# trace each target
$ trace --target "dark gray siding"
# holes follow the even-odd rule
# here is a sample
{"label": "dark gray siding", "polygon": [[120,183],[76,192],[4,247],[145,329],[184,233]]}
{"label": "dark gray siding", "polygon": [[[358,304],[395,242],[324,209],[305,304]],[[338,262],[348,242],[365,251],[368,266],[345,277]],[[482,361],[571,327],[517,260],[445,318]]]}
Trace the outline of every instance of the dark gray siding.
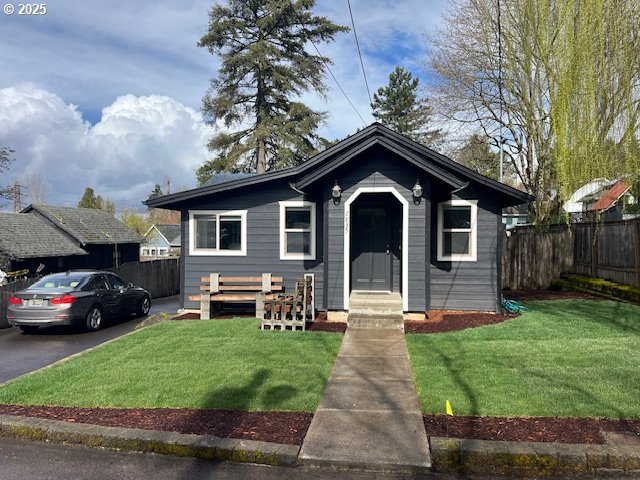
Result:
{"label": "dark gray siding", "polygon": [[[411,166],[404,160],[389,152],[370,150],[351,161],[347,167],[337,170],[332,178],[328,178],[323,188],[329,203],[327,225],[328,245],[325,260],[327,264],[327,307],[331,310],[340,310],[344,308],[344,267],[345,261],[344,244],[345,224],[344,207],[346,202],[359,187],[394,187],[409,204],[409,225],[402,228],[409,228],[409,251],[404,253],[409,254],[408,289],[406,285],[402,285],[402,295],[409,295],[409,303],[408,307],[410,311],[424,311],[426,306],[425,295],[426,264],[425,231],[425,209],[429,202],[424,200],[414,205],[411,189],[418,177],[427,193],[429,180],[424,173]],[[328,193],[333,185],[334,178],[338,180],[343,190],[340,202],[335,202],[329,198]],[[400,282],[400,260],[394,264],[394,286]],[[397,201],[394,196],[390,201]]]}
{"label": "dark gray siding", "polygon": [[[200,278],[214,272],[224,275],[243,276],[252,276],[267,273],[284,277],[286,291],[293,291],[296,281],[306,273],[315,273],[316,308],[322,308],[323,277],[322,272],[323,245],[322,238],[323,222],[322,203],[314,198],[303,198],[316,204],[316,260],[280,260],[279,214],[280,210],[279,201],[296,200],[303,200],[302,195],[292,190],[286,182],[277,182],[266,187],[237,190],[234,194],[220,195],[210,198],[202,197],[199,202],[188,207],[182,214],[184,255],[183,256],[183,279],[182,292],[184,307],[198,309],[200,303],[188,301],[188,296],[200,293]],[[222,211],[247,210],[247,256],[199,256],[189,255],[189,210],[218,210]]]}
{"label": "dark gray siding", "polygon": [[[497,269],[498,241],[497,217],[499,210],[497,200],[478,188],[476,195],[472,190],[465,195],[455,196],[436,196],[433,201],[431,226],[433,234],[431,245],[431,309],[497,311],[498,287],[499,282]],[[453,198],[478,199],[477,220],[477,262],[438,262],[436,250],[437,234],[437,206],[439,202],[447,200]]]}

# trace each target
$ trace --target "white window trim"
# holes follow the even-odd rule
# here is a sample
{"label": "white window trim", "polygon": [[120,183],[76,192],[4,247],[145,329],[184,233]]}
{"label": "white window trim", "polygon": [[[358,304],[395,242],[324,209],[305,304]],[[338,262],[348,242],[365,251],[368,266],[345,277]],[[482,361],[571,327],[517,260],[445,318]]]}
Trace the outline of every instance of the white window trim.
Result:
{"label": "white window trim", "polygon": [[[280,260],[316,260],[316,204],[308,201],[279,201],[280,209]],[[286,217],[285,213],[287,207],[295,207],[299,208],[304,207],[310,207],[310,253],[306,254],[302,253],[286,253],[286,235],[285,231],[286,221]]]}
{"label": "white window trim", "polygon": [[[457,261],[461,262],[468,261],[477,261],[477,200],[469,200],[456,199],[448,201],[442,202],[438,204],[437,235],[437,261]],[[444,247],[444,216],[443,214],[445,206],[470,206],[470,216],[471,226],[469,252],[468,254],[459,254],[445,255],[443,251]],[[457,229],[449,230],[455,232]],[[466,231],[466,229],[460,231]]]}
{"label": "white window trim", "polygon": [[[193,256],[247,256],[247,210],[228,211],[212,210],[189,210],[189,254]],[[195,215],[216,215],[219,228],[219,215],[240,216],[241,220],[241,250],[229,250],[196,248],[196,226]],[[220,231],[217,227],[216,234]]]}

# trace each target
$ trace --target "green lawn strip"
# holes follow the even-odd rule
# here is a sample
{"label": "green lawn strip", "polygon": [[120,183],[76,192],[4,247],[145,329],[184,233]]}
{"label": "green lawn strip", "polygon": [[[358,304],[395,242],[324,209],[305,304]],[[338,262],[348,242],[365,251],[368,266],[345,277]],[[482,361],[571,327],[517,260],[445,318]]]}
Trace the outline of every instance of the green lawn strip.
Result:
{"label": "green lawn strip", "polygon": [[342,340],[342,335],[329,333],[261,331],[255,318],[229,320],[186,322],[167,322],[143,330],[96,349],[70,361],[9,384],[0,389],[0,403],[94,407],[161,407],[210,409],[214,408],[250,411],[315,411]]}
{"label": "green lawn strip", "polygon": [[444,413],[445,401],[450,399],[456,415],[507,416],[534,416],[640,418],[640,313],[640,307],[617,302],[581,300],[534,301],[527,304],[532,310],[515,319],[500,324],[456,332],[428,335],[408,335],[407,340],[422,409],[426,413]]}

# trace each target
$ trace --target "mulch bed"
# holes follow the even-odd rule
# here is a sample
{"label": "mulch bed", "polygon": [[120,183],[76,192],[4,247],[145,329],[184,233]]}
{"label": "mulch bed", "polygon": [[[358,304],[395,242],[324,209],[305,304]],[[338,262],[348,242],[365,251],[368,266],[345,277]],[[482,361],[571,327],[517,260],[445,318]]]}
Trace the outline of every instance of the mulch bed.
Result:
{"label": "mulch bed", "polygon": [[[83,408],[0,405],[0,414],[19,415],[98,425],[148,429],[264,441],[296,445],[301,445],[313,417],[311,413],[285,412],[250,412],[218,410],[169,409],[165,408],[145,409]],[[615,420],[584,418],[563,418],[547,417],[521,418],[424,415],[424,422],[428,436],[452,437],[491,440],[573,443],[605,443],[601,431],[622,432],[632,432],[640,436],[640,420]],[[514,318],[519,315],[498,315],[480,312],[444,312],[428,321],[406,321],[405,328],[406,333],[438,333],[477,327],[499,323]],[[585,294],[559,291],[542,291],[530,292],[506,291],[504,297],[518,301],[575,298],[597,298]],[[327,322],[324,316],[307,325],[307,330],[314,331],[345,332],[348,324],[339,322]],[[185,314],[175,319],[180,320],[199,319],[198,314]],[[216,318],[237,318],[238,314],[227,314]]]}
{"label": "mulch bed", "polygon": [[0,414],[25,416],[112,427],[134,428],[194,434],[272,442],[295,445],[301,445],[312,420],[313,414],[301,412],[251,412],[220,410],[172,409],[166,408],[138,409],[92,408],[0,405]]}
{"label": "mulch bed", "polygon": [[[301,446],[313,416],[309,413],[287,412],[249,412],[218,410],[169,409],[165,408],[137,409],[86,408],[0,405],[0,414],[17,415],[105,426],[146,429],[281,443]],[[475,417],[436,415],[424,415],[424,423],[428,436],[465,438],[489,440],[603,444],[604,440],[601,431],[622,432],[632,432],[640,436],[640,420],[614,420],[583,418],[572,419],[547,417],[530,418]]]}
{"label": "mulch bed", "polygon": [[632,432],[640,436],[640,420],[617,420],[586,418],[567,418],[545,417],[526,418],[451,416],[444,415],[425,415],[423,419],[428,436],[467,438],[486,440],[518,441],[605,444],[601,431],[618,432]]}
{"label": "mulch bed", "polygon": [[602,300],[602,298],[587,293],[567,291],[553,290],[520,291],[519,291],[503,290],[503,296],[508,299],[519,301],[538,301],[547,300],[570,299],[581,299]]}

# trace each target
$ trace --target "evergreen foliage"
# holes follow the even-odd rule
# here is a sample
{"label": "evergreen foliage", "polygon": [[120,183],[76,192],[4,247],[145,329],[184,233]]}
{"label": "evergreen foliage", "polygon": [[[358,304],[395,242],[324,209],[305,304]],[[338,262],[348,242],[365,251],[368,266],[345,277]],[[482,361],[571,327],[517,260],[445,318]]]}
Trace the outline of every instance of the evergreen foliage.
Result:
{"label": "evergreen foliage", "polygon": [[111,213],[115,215],[115,205],[111,200],[107,199],[103,199],[100,195],[96,195],[94,191],[91,187],[86,187],[82,197],[78,203],[76,207],[81,208],[102,209]]}
{"label": "evergreen foliage", "polygon": [[374,93],[372,107],[374,117],[384,125],[415,140],[431,148],[437,148],[442,140],[443,136],[441,129],[429,129],[433,114],[427,98],[418,96],[419,79],[401,67],[397,67],[389,76],[389,81],[388,85],[380,88]]}
{"label": "evergreen foliage", "polygon": [[459,163],[479,173],[495,180],[499,179],[499,156],[495,151],[491,150],[490,146],[486,138],[477,133],[470,136],[461,148],[456,152],[454,159]]}
{"label": "evergreen foliage", "polygon": [[210,11],[208,30],[197,45],[220,57],[221,63],[219,70],[203,100],[203,113],[208,124],[222,129],[211,138],[207,147],[217,155],[199,168],[197,174],[199,183],[203,184],[215,173],[225,171],[254,171],[258,173],[297,164],[314,153],[320,140],[317,131],[325,115],[310,108],[299,100],[302,94],[313,90],[323,95],[326,89],[323,81],[324,65],[330,62],[328,58],[308,53],[304,47],[310,43],[330,42],[335,35],[348,29],[333,23],[327,18],[311,14],[316,0],[229,0],[224,4],[215,5]]}

